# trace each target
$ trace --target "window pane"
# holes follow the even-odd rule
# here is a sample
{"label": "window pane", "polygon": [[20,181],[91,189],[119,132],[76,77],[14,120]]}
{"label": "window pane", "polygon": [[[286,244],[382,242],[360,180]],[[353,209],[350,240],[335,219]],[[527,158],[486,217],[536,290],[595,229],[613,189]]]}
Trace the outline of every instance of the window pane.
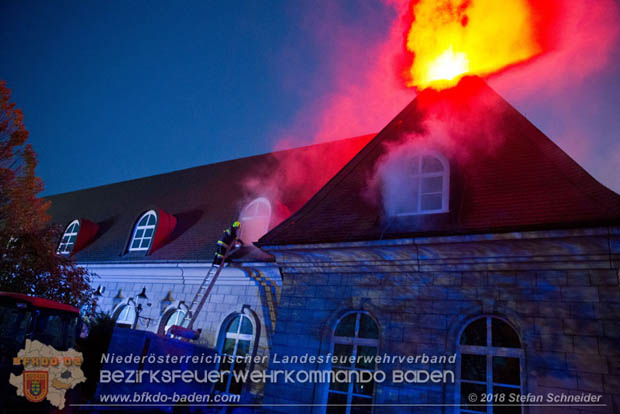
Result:
{"label": "window pane", "polygon": [[269,206],[265,203],[264,202],[260,202],[258,203],[257,204],[257,210],[256,214],[259,216],[268,216],[270,213],[269,209],[270,210]]}
{"label": "window pane", "polygon": [[345,317],[338,325],[336,329],[334,334],[335,336],[350,337],[355,337],[355,326],[357,315],[357,313],[352,313]]}
{"label": "window pane", "polygon": [[223,372],[230,371],[231,367],[231,363],[227,360],[225,360],[225,361],[221,363],[219,367],[219,371]]}
{"label": "window pane", "polygon": [[492,345],[496,347],[501,347],[520,348],[520,342],[518,337],[515,331],[505,322],[501,320],[496,318],[492,318]]}
{"label": "window pane", "polygon": [[225,392],[226,390],[226,385],[230,374],[223,374],[221,380],[222,378],[221,382],[218,382],[215,387],[216,390],[221,392]]}
{"label": "window pane", "polygon": [[337,375],[339,379],[343,379],[348,371],[344,370],[333,370],[332,372],[334,373],[332,379],[330,383],[329,389],[344,392],[348,392],[348,388],[349,384],[346,382],[333,381]]}
{"label": "window pane", "polygon": [[420,177],[416,177],[410,182],[410,186],[412,193],[416,198],[417,200],[417,197],[420,191]]}
{"label": "window pane", "polygon": [[176,310],[174,316],[174,322],[175,324],[179,324],[183,319],[185,315],[185,312],[180,310]]}
{"label": "window pane", "polygon": [[519,358],[503,357],[493,357],[493,382],[514,385],[520,385],[520,369]]}
{"label": "window pane", "polygon": [[181,325],[182,320],[185,314],[186,313],[180,310],[175,310],[168,319],[168,322],[167,320],[164,330],[166,334],[170,328],[174,325]]}
{"label": "window pane", "polygon": [[224,344],[222,352],[225,354],[227,354],[232,355],[234,351],[235,339],[227,338],[226,337]]}
{"label": "window pane", "polygon": [[472,393],[477,396],[475,404],[480,404],[479,402],[481,399],[481,395],[486,393],[486,385],[480,384],[475,384],[464,382],[462,382],[460,396],[461,408],[473,411],[482,412],[486,412],[488,408],[484,405],[480,406],[475,406],[469,402],[469,397]]}
{"label": "window pane", "polygon": [[253,328],[249,318],[245,317],[242,318],[242,323],[240,333],[243,334],[250,334],[250,336],[253,332]]}
{"label": "window pane", "polygon": [[143,238],[141,244],[141,248],[145,249],[149,247],[151,239],[149,238]]}
{"label": "window pane", "polygon": [[509,404],[515,404],[509,401],[515,399],[514,394],[520,394],[520,390],[506,387],[493,387],[493,393],[496,395],[504,394],[504,403],[499,402],[494,404],[493,411],[494,414],[521,414],[521,405],[511,406],[506,406]]}
{"label": "window pane", "polygon": [[356,367],[366,369],[374,369],[376,365],[377,348],[373,346],[357,346],[357,356]]}
{"label": "window pane", "polygon": [[368,398],[358,397],[353,397],[352,402],[351,411],[350,409],[351,414],[368,414],[372,412],[372,407],[370,404],[372,403],[372,399]]}
{"label": "window pane", "polygon": [[152,237],[154,229],[153,228],[149,228],[144,231],[144,237],[148,238]]}
{"label": "window pane", "polygon": [[443,167],[441,163],[437,158],[430,156],[423,156],[422,172],[425,173],[438,172],[443,171]]}
{"label": "window pane", "polygon": [[466,345],[487,346],[487,341],[486,318],[481,318],[471,323],[470,323],[463,333],[460,340],[461,345]]}
{"label": "window pane", "polygon": [[242,356],[247,355],[249,352],[250,345],[250,341],[244,340],[239,340],[237,348],[237,355]]}
{"label": "window pane", "polygon": [[349,359],[352,355],[353,349],[353,345],[338,344],[334,344],[334,355],[337,359],[337,362],[332,365],[337,366],[344,366],[348,367],[351,366],[350,359]]}
{"label": "window pane", "polygon": [[243,214],[244,217],[254,217],[257,215],[258,207],[258,203],[254,202],[253,202],[249,204],[244,211]]}
{"label": "window pane", "polygon": [[241,394],[243,382],[241,381],[237,381],[234,376],[231,379],[231,381],[229,389],[229,393],[236,394]]}
{"label": "window pane", "polygon": [[235,317],[229,326],[227,330],[227,332],[232,332],[236,333],[238,331],[239,325],[240,320],[241,316],[236,316],[238,317]]}
{"label": "window pane", "polygon": [[421,197],[421,211],[425,211],[438,210],[442,209],[442,194],[423,194]]}
{"label": "window pane", "polygon": [[347,395],[345,394],[331,393],[330,391],[328,398],[328,404],[336,404],[334,405],[328,405],[326,412],[329,414],[342,414],[346,413]]}
{"label": "window pane", "polygon": [[[374,389],[374,383],[375,382],[371,381],[370,382],[355,382],[353,385],[353,393],[357,394],[366,395],[372,397]],[[366,381],[366,377],[363,377],[365,381]],[[370,404],[370,401],[365,402]]]}
{"label": "window pane", "polygon": [[142,238],[144,233],[144,229],[138,229],[136,232],[134,237],[137,239],[141,239]]}
{"label": "window pane", "polygon": [[461,359],[461,375],[462,379],[479,381],[486,382],[486,356],[480,355],[462,354]]}
{"label": "window pane", "polygon": [[369,316],[365,314],[360,314],[360,323],[358,336],[361,338],[378,339],[378,328],[376,324],[373,319]]}
{"label": "window pane", "polygon": [[[235,372],[244,372],[247,368],[247,363],[241,358],[240,360],[235,362],[233,367]],[[240,355],[238,352],[238,356],[244,357],[243,356],[245,355]]]}
{"label": "window pane", "polygon": [[152,214],[148,216],[148,225],[155,225],[156,223],[156,219],[155,215]]}
{"label": "window pane", "polygon": [[148,223],[149,216],[144,215],[139,221],[137,225],[138,227],[142,226],[146,226]]}
{"label": "window pane", "polygon": [[443,186],[443,177],[439,176],[437,177],[424,177],[420,180],[422,180],[422,193],[441,193]]}
{"label": "window pane", "polygon": [[133,243],[132,241],[131,249],[138,249],[140,245],[140,239],[134,239]]}
{"label": "window pane", "polygon": [[418,175],[420,172],[420,158],[418,155],[411,160],[410,169],[411,173],[415,175]]}

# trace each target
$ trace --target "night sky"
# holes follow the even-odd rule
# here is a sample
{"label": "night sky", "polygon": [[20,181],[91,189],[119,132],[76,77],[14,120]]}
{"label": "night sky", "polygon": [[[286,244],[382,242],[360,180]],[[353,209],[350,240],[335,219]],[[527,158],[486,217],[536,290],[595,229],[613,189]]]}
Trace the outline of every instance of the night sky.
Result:
{"label": "night sky", "polygon": [[[0,3],[0,33],[3,45],[0,74],[13,92],[12,99],[24,111],[26,125],[39,159],[38,173],[45,183],[47,195],[170,171],[309,143],[379,131],[416,94],[411,90],[398,90],[395,73],[384,72],[387,92],[376,94],[365,90],[376,86],[377,73],[369,74],[379,57],[378,46],[388,38],[397,14],[392,4],[369,0],[328,2],[303,1],[235,2],[197,1],[4,1]],[[522,77],[490,79],[490,84],[602,183],[620,192],[620,46],[616,32],[605,36],[606,47],[592,52],[600,64],[583,69],[583,76],[575,76],[573,68],[549,70],[535,85],[545,85],[545,91],[518,87]],[[333,120],[323,111],[345,103],[367,107],[368,112],[354,111],[365,119],[344,123],[345,127],[325,128]],[[593,60],[583,50],[565,62],[579,66]],[[588,28],[575,27],[573,36],[588,36]],[[603,13],[606,19],[616,19],[616,8]],[[617,20],[606,20],[608,25],[618,27]]]}

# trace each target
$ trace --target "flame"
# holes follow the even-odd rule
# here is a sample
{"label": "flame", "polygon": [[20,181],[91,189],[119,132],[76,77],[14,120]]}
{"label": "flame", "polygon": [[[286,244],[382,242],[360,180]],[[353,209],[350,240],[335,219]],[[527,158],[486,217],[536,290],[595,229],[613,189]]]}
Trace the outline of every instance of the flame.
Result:
{"label": "flame", "polygon": [[527,0],[412,0],[410,6],[410,23],[406,35],[406,49],[413,57],[411,64],[405,71],[406,86],[421,89],[431,87],[435,89],[444,89],[455,85],[465,75],[487,76],[517,63],[526,61],[541,53],[542,49],[537,40],[531,7]]}

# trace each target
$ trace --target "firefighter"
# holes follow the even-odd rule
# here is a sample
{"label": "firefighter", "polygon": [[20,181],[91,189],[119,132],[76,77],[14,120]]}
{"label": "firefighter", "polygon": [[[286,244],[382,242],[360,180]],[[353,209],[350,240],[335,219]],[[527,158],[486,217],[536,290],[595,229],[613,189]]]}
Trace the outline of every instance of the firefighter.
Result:
{"label": "firefighter", "polygon": [[[227,249],[230,244],[237,238],[237,234],[240,227],[240,221],[235,221],[231,226],[224,231],[220,239],[217,243],[217,249],[213,261],[213,265],[220,265],[222,262]],[[243,241],[238,238],[235,244],[229,251],[229,255],[236,249],[242,245],[243,245]]]}

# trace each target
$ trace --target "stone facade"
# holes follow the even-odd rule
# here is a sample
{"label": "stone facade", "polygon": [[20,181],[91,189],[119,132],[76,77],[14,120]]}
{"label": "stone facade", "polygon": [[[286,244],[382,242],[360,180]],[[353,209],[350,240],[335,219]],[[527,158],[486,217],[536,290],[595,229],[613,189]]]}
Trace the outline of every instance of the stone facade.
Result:
{"label": "stone facade", "polygon": [[[529,407],[527,413],[620,412],[620,291],[619,283],[620,228],[590,229],[442,237],[301,246],[263,246],[275,256],[282,271],[283,287],[272,351],[280,355],[325,355],[330,352],[333,331],[341,315],[349,310],[364,310],[375,319],[379,327],[379,355],[449,355],[457,352],[459,334],[469,321],[483,315],[497,316],[508,322],[519,335],[524,353],[521,382],[523,394],[569,393],[592,392],[603,395],[600,407]],[[389,380],[375,386],[373,412],[458,413],[456,408],[448,406],[396,406],[400,404],[451,404],[458,402],[456,384],[397,384]],[[327,385],[275,383],[266,385],[265,412],[324,413],[322,406],[284,406],[280,404],[316,404],[325,402]],[[396,369],[419,369],[421,365],[393,363],[377,366],[388,373]],[[323,369],[330,366],[315,364],[288,365],[287,369]],[[457,370],[456,366],[447,364],[439,368]],[[273,363],[271,369],[281,369]]]}

